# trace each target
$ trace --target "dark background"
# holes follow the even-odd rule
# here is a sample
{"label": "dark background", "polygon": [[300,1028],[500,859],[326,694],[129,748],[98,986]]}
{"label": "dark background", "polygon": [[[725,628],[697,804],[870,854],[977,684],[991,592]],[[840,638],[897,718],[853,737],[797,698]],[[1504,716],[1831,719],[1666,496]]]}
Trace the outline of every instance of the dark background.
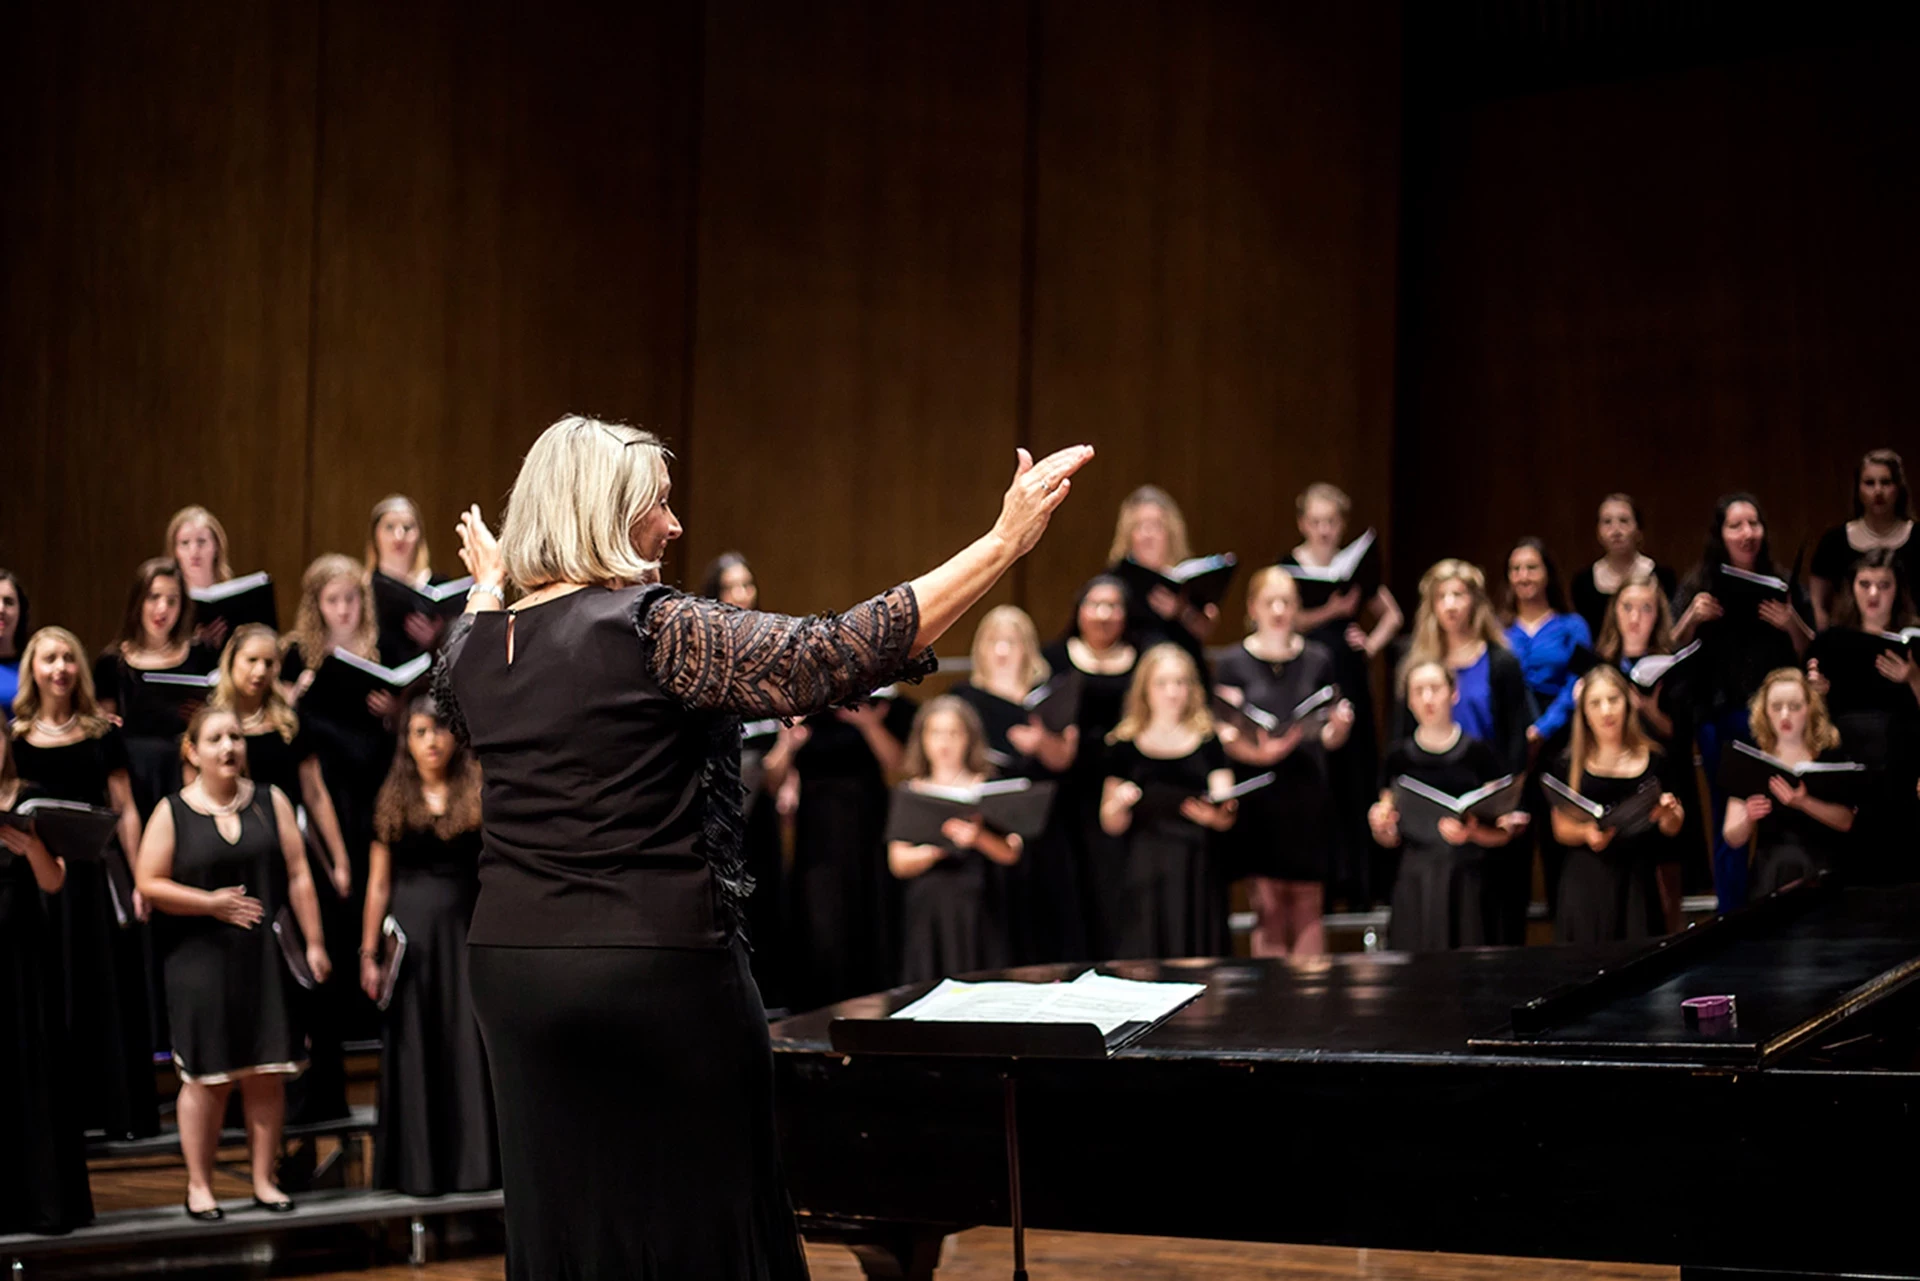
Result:
{"label": "dark background", "polygon": [[1653,553],[1685,568],[1721,489],[1760,491],[1781,557],[1846,514],[1852,464],[1868,446],[1911,447],[1920,318],[1920,38],[1912,18],[1846,2],[1253,3],[1129,0],[614,3],[25,3],[8,6],[0,55],[0,562],[26,577],[36,618],[106,641],[134,563],[158,552],[167,515],[197,500],[225,520],[238,570],[271,569],[289,622],[299,571],[321,550],[362,550],[370,504],[395,489],[419,501],[441,570],[456,571],[452,519],[471,500],[496,516],[521,454],[544,424],[574,409],[654,427],[675,448],[683,575],[728,546],[755,560],[771,608],[840,606],[924,568],[986,528],[1018,445],[1093,441],[1102,452],[1045,546],[999,591],[1055,631],[1075,585],[1103,563],[1119,497],[1151,479],[1182,501],[1197,545],[1261,564],[1293,541],[1293,494],[1314,479],[1340,483],[1384,537],[1402,594],[1442,554],[1497,562],[1514,535],[1543,534],[1570,569],[1591,556],[1595,500],[1617,487],[1643,499]]}

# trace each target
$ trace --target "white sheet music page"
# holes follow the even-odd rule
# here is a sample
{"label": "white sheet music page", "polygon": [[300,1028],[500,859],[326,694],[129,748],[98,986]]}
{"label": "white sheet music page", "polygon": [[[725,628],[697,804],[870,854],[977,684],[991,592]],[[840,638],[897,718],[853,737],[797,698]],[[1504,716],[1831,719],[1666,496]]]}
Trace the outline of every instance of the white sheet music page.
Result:
{"label": "white sheet music page", "polygon": [[1032,983],[1009,981],[974,983],[945,979],[925,996],[897,1012],[891,1017],[931,1021],[1038,1023],[1092,1023],[1105,1036],[1127,1023],[1153,1022],[1173,1012],[1205,990],[1205,984],[1137,981],[1106,976],[1089,969],[1070,982]]}

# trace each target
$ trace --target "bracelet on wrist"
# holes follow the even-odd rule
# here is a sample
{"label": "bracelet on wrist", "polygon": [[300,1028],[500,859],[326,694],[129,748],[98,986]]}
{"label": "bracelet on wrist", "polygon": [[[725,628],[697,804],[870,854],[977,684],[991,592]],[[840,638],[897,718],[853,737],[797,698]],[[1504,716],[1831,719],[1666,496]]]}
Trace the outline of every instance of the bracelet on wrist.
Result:
{"label": "bracelet on wrist", "polygon": [[467,594],[469,600],[478,595],[492,596],[503,609],[506,603],[503,586],[495,583],[483,582],[476,580]]}

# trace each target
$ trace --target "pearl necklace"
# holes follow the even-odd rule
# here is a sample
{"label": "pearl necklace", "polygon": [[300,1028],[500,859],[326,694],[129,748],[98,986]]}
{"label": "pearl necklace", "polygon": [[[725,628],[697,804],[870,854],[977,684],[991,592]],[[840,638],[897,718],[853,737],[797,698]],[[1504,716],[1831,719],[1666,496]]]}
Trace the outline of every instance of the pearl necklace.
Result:
{"label": "pearl necklace", "polygon": [[37,717],[32,722],[33,729],[49,737],[62,737],[72,730],[79,720],[79,715],[76,711],[65,721],[58,724],[54,724]]}
{"label": "pearl necklace", "polygon": [[237,813],[248,799],[246,784],[247,780],[241,780],[232,800],[223,804],[214,801],[203,784],[196,783],[203,803],[208,807],[206,812],[214,818],[229,817]]}

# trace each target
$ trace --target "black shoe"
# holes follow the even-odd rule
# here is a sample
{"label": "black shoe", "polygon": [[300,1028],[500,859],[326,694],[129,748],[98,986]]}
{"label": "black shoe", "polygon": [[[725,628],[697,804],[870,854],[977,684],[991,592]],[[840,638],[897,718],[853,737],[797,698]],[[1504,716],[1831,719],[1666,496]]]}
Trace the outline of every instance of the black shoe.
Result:
{"label": "black shoe", "polygon": [[282,1199],[269,1201],[256,1196],[252,1199],[254,1206],[275,1214],[284,1214],[292,1212],[295,1208],[294,1202],[289,1199]]}
{"label": "black shoe", "polygon": [[208,1210],[194,1210],[188,1201],[185,1205],[186,1214],[191,1220],[203,1222],[212,1222],[224,1219],[224,1211],[217,1204]]}

